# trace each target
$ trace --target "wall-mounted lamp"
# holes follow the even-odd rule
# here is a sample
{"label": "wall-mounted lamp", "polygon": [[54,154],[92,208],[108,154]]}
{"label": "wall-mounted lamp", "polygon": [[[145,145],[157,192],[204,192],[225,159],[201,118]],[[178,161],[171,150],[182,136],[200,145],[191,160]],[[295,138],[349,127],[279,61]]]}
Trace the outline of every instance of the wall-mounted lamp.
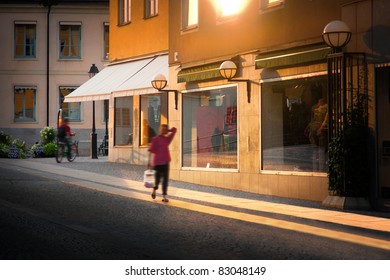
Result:
{"label": "wall-mounted lamp", "polygon": [[178,97],[178,91],[176,90],[170,90],[172,89],[164,90],[167,84],[167,80],[165,76],[162,74],[157,74],[153,79],[151,82],[152,86],[159,91],[164,92],[174,92],[175,96],[175,108],[177,111]]}
{"label": "wall-mounted lamp", "polygon": [[341,51],[342,48],[348,44],[351,38],[351,32],[347,24],[342,21],[338,20],[334,20],[336,21],[332,21],[326,25],[323,31],[322,36],[323,39],[326,44],[334,49],[335,52]]}
{"label": "wall-mounted lamp", "polygon": [[233,79],[237,72],[237,67],[235,63],[231,61],[225,61],[220,65],[219,69],[221,76],[229,81],[246,82],[247,84],[247,102],[250,103],[251,91],[251,85],[250,83],[251,81],[247,79]]}
{"label": "wall-mounted lamp", "polygon": [[90,78],[94,77],[98,72],[99,74],[99,71],[95,64],[91,64],[93,65],[91,66],[89,71],[88,72]]}

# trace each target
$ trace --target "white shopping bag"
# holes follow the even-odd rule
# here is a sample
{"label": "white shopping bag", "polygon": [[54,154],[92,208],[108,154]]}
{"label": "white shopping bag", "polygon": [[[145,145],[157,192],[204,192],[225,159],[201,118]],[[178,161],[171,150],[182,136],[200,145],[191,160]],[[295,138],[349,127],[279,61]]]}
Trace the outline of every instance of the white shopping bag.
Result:
{"label": "white shopping bag", "polygon": [[144,171],[144,179],[143,177],[144,186],[147,188],[153,188],[155,183],[155,170],[149,169],[148,169]]}

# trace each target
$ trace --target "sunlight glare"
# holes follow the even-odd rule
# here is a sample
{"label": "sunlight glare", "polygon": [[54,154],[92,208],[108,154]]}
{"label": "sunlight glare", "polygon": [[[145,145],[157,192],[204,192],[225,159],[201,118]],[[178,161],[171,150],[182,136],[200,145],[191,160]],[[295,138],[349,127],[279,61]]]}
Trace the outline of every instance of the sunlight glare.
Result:
{"label": "sunlight glare", "polygon": [[220,10],[221,14],[222,17],[226,16],[235,15],[239,13],[243,10],[245,6],[246,0],[218,0],[217,2],[219,10]]}

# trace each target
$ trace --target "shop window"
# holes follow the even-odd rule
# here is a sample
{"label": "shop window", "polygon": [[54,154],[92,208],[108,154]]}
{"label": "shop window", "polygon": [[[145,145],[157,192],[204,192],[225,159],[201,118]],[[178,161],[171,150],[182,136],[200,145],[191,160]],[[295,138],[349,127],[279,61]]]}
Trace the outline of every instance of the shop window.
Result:
{"label": "shop window", "polygon": [[194,92],[183,93],[183,133],[182,138],[183,156],[183,167],[212,168],[225,168],[238,169],[237,158],[237,86],[229,86],[216,89],[205,90]]}
{"label": "shop window", "polygon": [[198,0],[182,0],[182,28],[183,30],[198,26]]}
{"label": "shop window", "polygon": [[127,24],[131,22],[131,0],[119,0],[119,25],[122,25]]}
{"label": "shop window", "polygon": [[70,122],[71,121],[75,122],[76,121],[80,121],[81,119],[81,102],[64,102],[65,97],[76,89],[78,88],[76,87],[72,87],[60,86],[59,89],[59,99],[60,103],[59,106],[62,110],[62,116],[68,118]]}
{"label": "shop window", "polygon": [[14,122],[29,122],[36,121],[36,87],[14,87]]}
{"label": "shop window", "polygon": [[15,40],[14,47],[14,58],[36,58],[36,23],[29,23],[15,22],[14,31]]}
{"label": "shop window", "polygon": [[141,96],[140,112],[141,114],[140,118],[141,122],[140,133],[141,137],[140,141],[140,145],[143,146],[148,145],[153,137],[159,134],[159,129],[160,125],[167,122],[167,93],[163,93],[160,95],[145,95]]}
{"label": "shop window", "polygon": [[325,172],[328,151],[327,102],[327,80],[326,76],[319,76],[317,77],[297,79],[285,81],[271,82],[263,83],[261,87],[261,96],[262,100],[261,104],[262,150],[262,170],[286,171],[307,172]]}
{"label": "shop window", "polygon": [[115,99],[115,113],[114,134],[114,145],[118,146],[133,145],[133,97],[119,97]]}
{"label": "shop window", "polygon": [[157,15],[158,13],[158,0],[144,0],[145,2],[145,18],[149,18]]}
{"label": "shop window", "polygon": [[60,23],[60,32],[59,36],[60,48],[60,59],[81,59],[81,23],[76,22],[74,23]]}

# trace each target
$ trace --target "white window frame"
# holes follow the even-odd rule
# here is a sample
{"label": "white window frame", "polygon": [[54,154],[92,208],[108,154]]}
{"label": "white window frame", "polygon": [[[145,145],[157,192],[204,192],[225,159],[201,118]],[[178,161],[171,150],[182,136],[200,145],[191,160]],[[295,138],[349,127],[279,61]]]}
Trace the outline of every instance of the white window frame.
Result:
{"label": "white window frame", "polygon": [[144,0],[145,2],[145,6],[144,4],[145,9],[145,13],[144,17],[147,19],[158,15],[158,0]]}
{"label": "white window frame", "polygon": [[186,30],[198,27],[199,21],[199,1],[197,0],[181,0],[181,8],[182,14],[181,12],[182,20],[182,30]]}
{"label": "white window frame", "polygon": [[119,0],[119,25],[123,25],[127,24],[131,22],[131,0]]}

